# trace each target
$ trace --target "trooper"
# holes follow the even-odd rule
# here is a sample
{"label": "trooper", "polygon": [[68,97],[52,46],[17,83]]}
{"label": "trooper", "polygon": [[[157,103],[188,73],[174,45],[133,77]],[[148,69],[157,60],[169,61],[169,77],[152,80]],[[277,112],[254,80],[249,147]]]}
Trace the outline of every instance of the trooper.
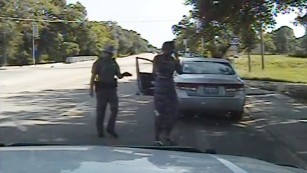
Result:
{"label": "trooper", "polygon": [[94,90],[96,93],[97,106],[96,109],[96,126],[99,137],[104,137],[104,122],[106,109],[108,103],[110,106],[111,114],[109,119],[108,124],[106,129],[107,133],[116,138],[119,137],[115,129],[115,125],[118,112],[118,106],[117,83],[117,78],[120,79],[127,76],[132,76],[129,72],[121,73],[119,66],[113,57],[114,47],[110,45],[105,47],[102,56],[95,61],[92,67],[92,73],[90,83],[90,96],[93,97],[94,95]]}

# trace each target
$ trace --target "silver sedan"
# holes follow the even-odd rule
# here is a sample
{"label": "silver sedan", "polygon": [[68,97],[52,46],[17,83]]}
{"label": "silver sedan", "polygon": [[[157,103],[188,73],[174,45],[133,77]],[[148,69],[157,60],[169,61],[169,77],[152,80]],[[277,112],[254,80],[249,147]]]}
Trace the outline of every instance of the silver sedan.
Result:
{"label": "silver sedan", "polygon": [[230,63],[226,59],[208,58],[184,58],[182,61],[182,68],[183,74],[179,75],[175,74],[176,89],[179,101],[179,108],[181,112],[206,112],[210,111],[217,112],[230,113],[231,117],[238,120],[242,118],[246,97],[244,82],[240,78]]}
{"label": "silver sedan", "polygon": [[[181,62],[183,74],[175,74],[174,78],[179,102],[179,109],[182,114],[190,114],[201,112],[214,112],[229,113],[233,119],[240,120],[243,115],[246,97],[244,82],[240,78],[228,60],[224,59],[210,58],[201,58],[183,58]],[[153,95],[153,75],[149,72],[140,72],[140,65],[139,61],[142,60],[149,61],[151,64],[152,60],[138,57],[136,58],[137,74],[137,82],[140,93],[147,95]]]}

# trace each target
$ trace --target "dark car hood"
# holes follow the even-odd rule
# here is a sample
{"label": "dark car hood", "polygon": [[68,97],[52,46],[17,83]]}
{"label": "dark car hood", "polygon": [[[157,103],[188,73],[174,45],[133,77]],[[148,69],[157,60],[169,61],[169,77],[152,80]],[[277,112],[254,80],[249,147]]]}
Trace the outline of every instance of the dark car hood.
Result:
{"label": "dark car hood", "polygon": [[138,172],[145,173],[155,173],[159,172],[168,173],[196,173],[200,172],[221,173],[257,173],[270,173],[274,172],[281,173],[294,173],[305,172],[302,170],[278,166],[277,165],[254,159],[233,156],[192,153],[154,150],[116,147],[90,146],[42,146],[40,147],[6,147],[0,148],[0,172],[3,173],[97,173],[105,172],[110,173],[117,173],[121,172],[130,173],[134,173]]}

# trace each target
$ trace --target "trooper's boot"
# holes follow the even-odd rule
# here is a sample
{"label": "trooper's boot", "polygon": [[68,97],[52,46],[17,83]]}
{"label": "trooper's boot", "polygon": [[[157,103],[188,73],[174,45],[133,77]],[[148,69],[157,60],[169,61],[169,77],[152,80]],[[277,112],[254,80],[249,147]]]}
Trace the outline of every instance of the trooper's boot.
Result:
{"label": "trooper's boot", "polygon": [[172,146],[177,146],[178,144],[174,141],[169,138],[166,139],[167,145]]}

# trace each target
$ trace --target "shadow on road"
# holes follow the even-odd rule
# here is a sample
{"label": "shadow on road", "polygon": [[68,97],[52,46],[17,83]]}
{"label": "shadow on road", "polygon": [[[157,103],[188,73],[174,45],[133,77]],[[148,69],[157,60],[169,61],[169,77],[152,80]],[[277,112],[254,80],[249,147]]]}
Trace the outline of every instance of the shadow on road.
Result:
{"label": "shadow on road", "polygon": [[[0,130],[1,142],[10,143],[16,142],[53,143],[70,144],[83,145],[94,144],[115,145],[124,143],[127,145],[132,144],[137,145],[135,138],[136,136],[140,137],[139,144],[143,144],[150,141],[153,134],[152,128],[148,128],[148,125],[153,123],[153,117],[150,110],[148,111],[151,107],[149,98],[139,96],[136,100],[135,94],[131,95],[126,93],[135,93],[127,90],[135,89],[128,83],[124,83],[119,86],[120,107],[120,111],[117,123],[117,128],[121,136],[120,140],[104,139],[97,138],[95,125],[95,99],[89,97],[87,89],[59,90],[46,90],[39,92],[25,92],[21,93],[17,96],[8,97],[3,99],[5,110],[1,112],[0,121]],[[129,136],[134,136],[130,140]]]}
{"label": "shadow on road", "polygon": [[[95,125],[95,99],[89,97],[87,89],[53,90],[47,90],[39,92],[29,92],[19,93],[18,96],[14,96],[3,98],[4,106],[6,110],[1,112],[0,119],[0,141],[6,143],[26,142],[35,143],[52,143],[61,144],[84,145],[153,145],[153,125],[154,119],[153,112],[152,97],[140,96],[135,96],[136,90],[135,83],[133,80],[120,83],[119,87],[120,107],[120,112],[117,121],[117,127],[120,137],[119,139],[114,139],[108,136],[103,139],[97,137]],[[251,157],[273,162],[291,164],[295,165],[296,160],[289,156],[289,150],[279,141],[261,131],[273,123],[275,127],[287,130],[286,126],[290,128],[289,118],[279,119],[267,116],[263,111],[271,111],[273,102],[261,100],[258,104],[254,106],[263,110],[260,114],[253,117],[246,116],[242,121],[238,122],[231,121],[224,117],[212,115],[204,115],[194,118],[190,118],[180,119],[174,130],[174,136],[180,145],[194,147],[201,150],[214,149],[220,154],[226,154]],[[297,133],[303,134],[300,130]]]}
{"label": "shadow on road", "polygon": [[266,133],[278,143],[285,148],[294,155],[299,158],[299,162],[305,161],[305,168],[307,165],[307,148],[305,144],[307,140],[307,138],[304,132],[307,131],[306,120],[307,106],[289,97],[283,95],[277,94],[269,94],[271,95],[256,96],[250,97],[248,100],[249,104],[247,105],[248,111],[252,116],[252,124],[257,131],[262,131]]}
{"label": "shadow on road", "polygon": [[[247,106],[248,112],[253,115],[253,125],[258,129],[270,129],[269,131],[275,129],[283,134],[289,133],[289,134],[299,135],[306,136],[302,132],[302,127],[305,126],[302,120],[306,117],[307,110],[307,106],[292,99],[288,97],[277,94],[278,95],[268,95],[260,96],[256,97],[256,96],[249,98],[249,103]],[[296,132],[293,131],[296,130]]]}

